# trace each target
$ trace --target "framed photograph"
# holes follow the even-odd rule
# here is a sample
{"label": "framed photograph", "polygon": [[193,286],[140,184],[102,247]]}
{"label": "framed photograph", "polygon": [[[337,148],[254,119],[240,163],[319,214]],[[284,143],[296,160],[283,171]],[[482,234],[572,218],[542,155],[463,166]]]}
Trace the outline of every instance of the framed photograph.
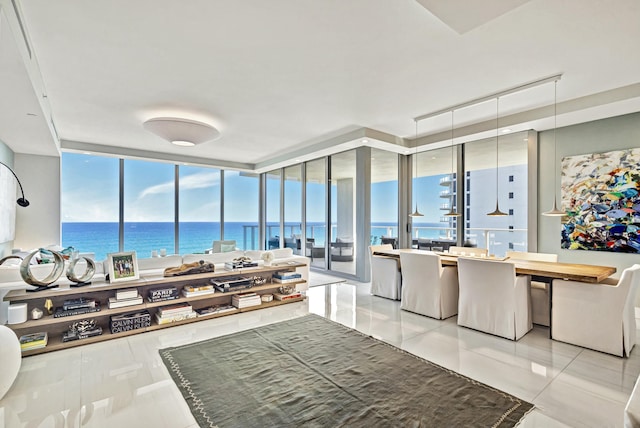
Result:
{"label": "framed photograph", "polygon": [[139,274],[136,254],[135,250],[130,252],[126,252],[110,253],[107,255],[109,282],[112,283],[135,280],[139,279]]}

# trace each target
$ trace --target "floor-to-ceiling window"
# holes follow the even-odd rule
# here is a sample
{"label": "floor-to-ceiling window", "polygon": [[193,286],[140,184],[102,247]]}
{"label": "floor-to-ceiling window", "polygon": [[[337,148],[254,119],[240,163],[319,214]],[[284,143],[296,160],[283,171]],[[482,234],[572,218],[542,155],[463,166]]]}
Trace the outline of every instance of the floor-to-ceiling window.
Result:
{"label": "floor-to-ceiling window", "polygon": [[370,245],[377,245],[388,239],[397,243],[398,235],[398,154],[378,149],[372,148],[371,151],[371,230]]}
{"label": "floor-to-ceiling window", "polygon": [[179,254],[201,253],[212,247],[212,241],[220,239],[220,169],[181,165],[179,165]]}
{"label": "floor-to-ceiling window", "polygon": [[224,199],[223,203],[224,211],[223,240],[236,240],[236,246],[240,249],[244,250],[257,249],[260,247],[259,238],[258,221],[259,215],[259,175],[255,174],[233,171],[224,171]]}
{"label": "floor-to-ceiling window", "polygon": [[174,223],[175,215],[175,165],[165,163],[125,159],[124,164],[124,251],[136,250],[140,257],[151,257],[153,251],[163,252],[169,254],[174,253],[175,233]]}
{"label": "floor-to-ceiling window", "polygon": [[114,158],[72,153],[63,153],[61,164],[61,177],[62,247],[72,246],[80,252],[95,253],[96,260],[105,260],[107,253],[119,251],[119,159]]}
{"label": "floor-to-ceiling window", "polygon": [[355,259],[357,240],[355,223],[356,219],[356,149],[330,156],[331,164],[331,175],[330,179],[331,191],[331,240],[329,244],[330,254],[330,270],[356,275]]}
{"label": "floor-to-ceiling window", "polygon": [[423,243],[427,249],[431,243],[437,249],[443,249],[448,245],[455,244],[457,238],[456,233],[457,218],[445,216],[455,204],[457,191],[455,170],[456,166],[455,155],[451,148],[447,147],[418,153],[417,158],[417,166],[414,161],[414,168],[413,191],[413,207],[417,206],[423,217],[413,217],[412,222],[412,239],[416,246]]}
{"label": "floor-to-ceiling window", "polygon": [[[490,253],[502,256],[509,250],[527,251],[527,208],[528,204],[527,183],[527,132],[521,132],[499,136],[497,153],[496,150],[496,138],[466,143],[464,147],[465,169],[465,226],[465,243],[488,249]],[[496,209],[496,200],[500,210],[507,215],[495,217],[486,215]]]}
{"label": "floor-to-ceiling window", "polygon": [[306,171],[306,230],[305,255],[311,258],[311,266],[322,268],[325,266],[325,252],[327,227],[326,220],[326,157],[305,163]]}
{"label": "floor-to-ceiling window", "polygon": [[302,221],[302,163],[284,168],[284,222],[285,230],[284,234],[285,238],[285,247],[291,247],[297,255],[302,253],[301,235]]}
{"label": "floor-to-ceiling window", "polygon": [[279,169],[265,173],[266,181],[266,196],[265,200],[266,222],[266,231],[265,235],[266,239],[265,248],[271,249],[280,247],[280,237],[283,236],[280,229],[281,199],[281,169]]}

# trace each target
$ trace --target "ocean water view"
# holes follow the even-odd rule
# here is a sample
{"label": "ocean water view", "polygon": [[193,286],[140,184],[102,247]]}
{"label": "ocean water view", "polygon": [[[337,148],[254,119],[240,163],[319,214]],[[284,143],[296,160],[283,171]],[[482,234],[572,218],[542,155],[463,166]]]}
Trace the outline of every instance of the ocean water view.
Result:
{"label": "ocean water view", "polygon": [[[78,251],[95,253],[96,260],[104,260],[108,253],[119,252],[119,229],[117,222],[62,222],[62,247],[72,246]],[[124,251],[136,251],[139,258],[151,257],[152,251],[166,250],[167,254],[173,254],[175,250],[174,222],[125,222],[124,227]],[[179,227],[179,254],[196,253],[203,253],[212,246],[212,241],[220,239],[220,222],[180,222]],[[224,240],[235,240],[238,248],[244,250],[259,248],[258,224],[249,222],[224,222]],[[378,244],[382,236],[397,236],[397,223],[373,223],[371,229],[371,244]],[[419,237],[437,239],[447,226],[441,223],[414,223],[414,228],[419,231]],[[314,237],[316,246],[324,246],[326,226],[322,223],[307,223],[307,237]],[[300,224],[287,224],[285,226],[284,236],[288,237],[300,234]],[[267,238],[279,235],[279,225],[270,222],[267,226]]]}

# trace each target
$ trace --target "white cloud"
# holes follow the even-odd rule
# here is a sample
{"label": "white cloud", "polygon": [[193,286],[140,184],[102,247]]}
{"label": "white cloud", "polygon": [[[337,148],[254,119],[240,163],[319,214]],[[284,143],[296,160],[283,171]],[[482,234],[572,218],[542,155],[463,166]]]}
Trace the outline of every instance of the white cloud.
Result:
{"label": "white cloud", "polygon": [[[180,189],[181,191],[205,188],[219,183],[219,172],[211,171],[204,171],[201,172],[182,177],[180,179]],[[174,180],[145,188],[140,194],[138,198],[141,199],[149,195],[168,193],[174,193]]]}

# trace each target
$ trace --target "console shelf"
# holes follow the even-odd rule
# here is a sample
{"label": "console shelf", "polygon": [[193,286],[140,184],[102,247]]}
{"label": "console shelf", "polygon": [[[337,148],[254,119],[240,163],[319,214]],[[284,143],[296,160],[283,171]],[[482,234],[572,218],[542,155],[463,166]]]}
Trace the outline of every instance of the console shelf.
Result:
{"label": "console shelf", "polygon": [[[252,292],[259,295],[275,293],[283,284],[272,281],[272,274],[281,271],[292,271],[305,265],[298,263],[289,263],[280,265],[264,266],[200,274],[168,277],[158,276],[143,277],[138,280],[111,284],[103,281],[79,288],[59,288],[33,293],[28,293],[22,290],[10,291],[3,300],[13,303],[27,303],[28,315],[34,307],[43,309],[45,300],[50,299],[55,307],[60,307],[65,300],[83,298],[93,299],[100,304],[101,310],[84,314],[56,318],[52,315],[46,315],[39,319],[18,324],[8,325],[19,337],[26,334],[41,332],[48,332],[48,343],[46,347],[23,351],[22,356],[29,356],[133,335],[229,315],[303,301],[305,296],[282,301],[274,300],[253,306],[161,324],[157,323],[154,315],[160,307],[184,303],[189,303],[195,310],[213,305],[230,304],[234,294]],[[182,296],[182,290],[186,285],[200,286],[209,284],[211,279],[224,279],[238,276],[247,277],[259,276],[268,279],[265,284],[245,289],[226,292],[216,291],[210,294],[204,294],[188,297]],[[143,310],[148,311],[151,316],[151,326],[112,334],[108,324],[111,316]],[[101,335],[66,342],[62,342],[62,336],[73,322],[86,319],[94,320],[102,329]],[[136,288],[143,299],[143,304],[109,309],[107,303],[110,297],[114,297],[117,290]],[[175,299],[156,302],[150,302],[147,297],[150,289],[171,285],[177,289],[180,297]],[[288,283],[286,285],[303,284],[307,281],[301,280]]]}

